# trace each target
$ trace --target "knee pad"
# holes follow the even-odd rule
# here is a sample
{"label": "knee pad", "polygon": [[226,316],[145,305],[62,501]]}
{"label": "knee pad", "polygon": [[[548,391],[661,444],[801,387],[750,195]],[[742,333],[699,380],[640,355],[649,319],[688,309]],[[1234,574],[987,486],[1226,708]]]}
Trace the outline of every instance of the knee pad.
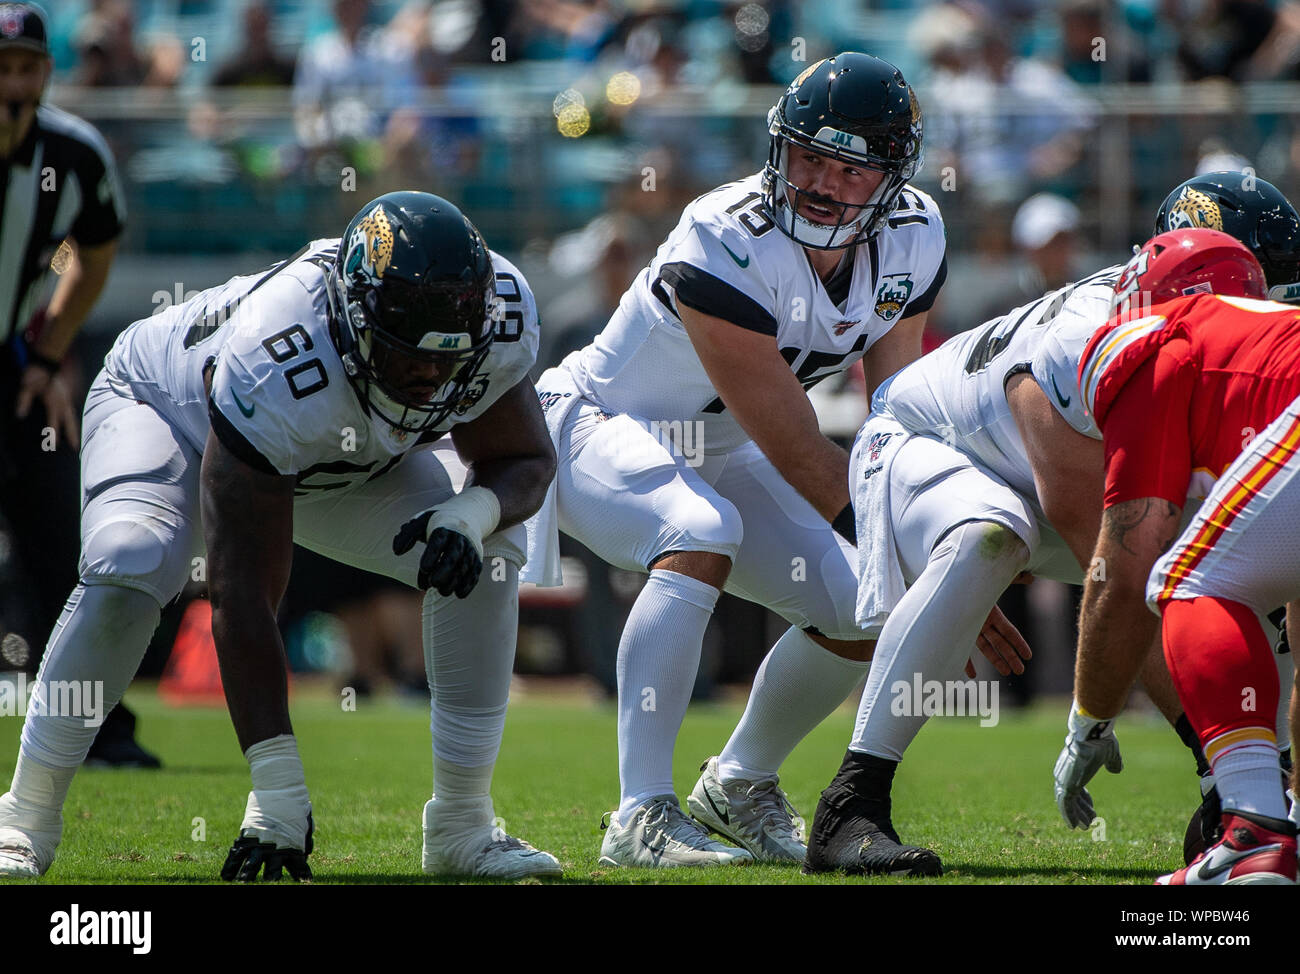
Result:
{"label": "knee pad", "polygon": [[153,530],[146,519],[120,517],[99,522],[88,531],[83,543],[79,569],[81,579],[87,584],[108,583],[140,590],[151,596],[163,607],[179,594],[188,578],[191,567],[191,553],[189,545],[169,542]]}
{"label": "knee pad", "polygon": [[693,503],[682,505],[668,514],[661,526],[657,539],[658,548],[646,561],[647,566],[657,557],[667,551],[706,551],[724,555],[734,562],[743,538],[744,528],[739,512],[731,502],[719,496],[707,500],[696,497]]}

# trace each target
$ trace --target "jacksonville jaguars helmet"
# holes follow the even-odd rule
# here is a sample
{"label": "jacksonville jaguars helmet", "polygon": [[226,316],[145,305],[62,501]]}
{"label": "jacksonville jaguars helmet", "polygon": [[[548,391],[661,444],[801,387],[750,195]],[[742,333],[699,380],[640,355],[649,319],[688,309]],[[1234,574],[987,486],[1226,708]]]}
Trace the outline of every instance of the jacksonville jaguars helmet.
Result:
{"label": "jacksonville jaguars helmet", "polygon": [[400,433],[420,433],[436,428],[464,399],[490,351],[500,305],[495,296],[495,279],[489,252],[479,232],[457,207],[436,195],[418,192],[393,192],[368,202],[347,226],[327,277],[332,333],[347,374],[370,409]]}
{"label": "jacksonville jaguars helmet", "polygon": [[[763,172],[763,190],[777,226],[796,242],[811,249],[837,249],[863,243],[882,229],[896,205],[901,189],[922,167],[922,115],[915,93],[894,65],[863,53],[845,52],[810,66],[797,77],[767,115],[770,139],[769,158]],[[802,204],[819,198],[789,180],[791,148],[809,149],[842,162],[886,174],[866,206],[836,200],[841,212],[836,224],[818,224],[799,215]],[[856,210],[856,216],[848,221],[848,212]]]}
{"label": "jacksonville jaguars helmet", "polygon": [[1269,297],[1275,300],[1300,300],[1300,287],[1287,287],[1300,281],[1300,216],[1284,195],[1270,182],[1246,173],[1236,172],[1213,172],[1194,177],[1175,188],[1163,202],[1156,217],[1155,234],[1185,228],[1206,228],[1222,231],[1238,239],[1250,249],[1264,270],[1269,287]]}

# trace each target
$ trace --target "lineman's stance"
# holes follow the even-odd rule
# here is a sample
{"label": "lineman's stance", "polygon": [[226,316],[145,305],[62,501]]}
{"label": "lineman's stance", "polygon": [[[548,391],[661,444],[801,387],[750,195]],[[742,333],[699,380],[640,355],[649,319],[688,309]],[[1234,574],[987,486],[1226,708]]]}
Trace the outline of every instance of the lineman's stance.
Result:
{"label": "lineman's stance", "polygon": [[[254,783],[240,833],[222,872],[225,879],[310,875],[311,804],[287,708],[285,661],[274,615],[286,585],[294,541],[338,560],[428,589],[424,611],[426,661],[432,696],[435,796],[424,809],[424,870],[483,876],[559,874],[556,859],[492,828],[491,776],[503,728],[515,641],[518,570],[524,559],[521,522],[540,505],[553,471],[553,453],[527,372],[539,339],[534,299],[512,265],[487,250],[479,234],[455,206],[428,193],[393,193],[366,204],[339,240],[318,240],[268,274],[236,278],[122,333],[90,393],[85,414],[81,577],[54,632],[38,681],[103,679],[105,707],[118,700],[135,672],[164,605],[178,594],[206,540],[215,637],[231,716]],[[76,716],[27,716],[11,791],[0,798],[0,874],[42,875],[54,860],[66,792],[95,731]],[[478,581],[484,558],[505,576]],[[449,430],[452,446],[426,446]]]}
{"label": "lineman's stance", "polygon": [[[1074,389],[1079,356],[1092,333],[1107,321],[1121,267],[1116,264],[950,340],[884,383],[873,398],[873,413],[856,440],[852,464],[861,564],[859,622],[881,635],[845,762],[818,806],[806,869],[927,874],[942,868],[933,851],[902,845],[891,823],[890,790],[897,764],[927,718],[923,713],[897,714],[891,695],[899,681],[909,686],[916,675],[941,682],[956,677],[978,622],[1018,571],[1078,583],[1095,547],[1101,497],[1089,512],[1082,485],[1102,482],[1100,446],[1087,439],[1047,473],[1052,491],[1063,474],[1085,510],[1066,510],[1067,520],[1049,524],[1036,492],[1045,472],[1032,467],[1008,398],[1032,368],[1044,372],[1044,388],[1055,388],[1054,405],[1074,422],[1091,421],[1066,390]],[[1185,218],[1221,220],[1219,206],[1231,217],[1227,224],[1265,259],[1281,237],[1293,238],[1300,227],[1293,209],[1275,188],[1260,179],[1258,191],[1241,191],[1241,175],[1221,173],[1196,178],[1174,189],[1156,219],[1158,228],[1186,212],[1182,200],[1196,198],[1201,209]],[[1160,659],[1144,675],[1147,689],[1199,757],[1199,748]],[[1277,284],[1296,278],[1293,260],[1271,262]],[[1073,361],[1070,379],[1056,378]],[[1017,659],[1004,664],[1019,672]]]}

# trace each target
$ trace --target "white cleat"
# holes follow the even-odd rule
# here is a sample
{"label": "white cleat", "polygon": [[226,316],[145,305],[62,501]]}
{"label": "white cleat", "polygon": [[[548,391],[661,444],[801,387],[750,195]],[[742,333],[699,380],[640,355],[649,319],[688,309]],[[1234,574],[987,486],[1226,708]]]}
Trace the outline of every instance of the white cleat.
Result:
{"label": "white cleat", "polygon": [[29,807],[20,809],[16,798],[7,793],[0,797],[0,877],[40,877],[48,871],[54,860],[62,829],[61,814],[53,813],[52,828],[40,829],[33,827],[44,819],[51,820],[50,813],[41,814],[41,810]]}
{"label": "white cleat", "polygon": [[780,861],[803,862],[807,849],[795,820],[797,814],[774,777],[757,781],[735,780],[723,782],[719,779],[716,755],[701,767],[702,774],[687,801],[691,814],[706,827],[743,847],[758,861],[775,862]]}
{"label": "white cleat", "polygon": [[753,858],[749,852],[728,846],[709,837],[706,831],[683,812],[675,795],[661,795],[649,799],[635,809],[626,825],[620,823],[618,813],[610,813],[608,825],[601,824],[606,829],[599,861],[600,865],[656,868],[745,864],[751,862]]}
{"label": "white cleat", "polygon": [[493,879],[517,879],[534,876],[558,877],[563,873],[556,857],[508,834],[495,824],[491,799],[439,799],[435,796],[424,806],[422,867],[425,874]]}

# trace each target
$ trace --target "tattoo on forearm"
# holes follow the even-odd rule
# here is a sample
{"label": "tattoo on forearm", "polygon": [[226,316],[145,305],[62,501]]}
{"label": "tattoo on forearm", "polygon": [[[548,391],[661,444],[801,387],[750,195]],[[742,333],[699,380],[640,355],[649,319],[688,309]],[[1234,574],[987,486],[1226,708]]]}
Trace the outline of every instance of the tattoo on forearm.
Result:
{"label": "tattoo on forearm", "polygon": [[1161,553],[1168,549],[1177,536],[1179,508],[1166,500],[1157,498],[1142,498],[1119,503],[1105,510],[1103,521],[1103,526],[1108,538],[1134,555],[1142,553],[1129,543],[1130,535],[1150,519],[1166,522],[1173,521],[1160,536],[1159,549]]}

